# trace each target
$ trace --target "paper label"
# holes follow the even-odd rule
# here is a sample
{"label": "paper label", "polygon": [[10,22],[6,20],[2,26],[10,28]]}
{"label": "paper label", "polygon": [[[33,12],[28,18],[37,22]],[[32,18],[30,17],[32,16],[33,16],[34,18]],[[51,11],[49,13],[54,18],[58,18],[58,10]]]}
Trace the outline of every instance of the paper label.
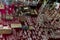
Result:
{"label": "paper label", "polygon": [[21,28],[23,26],[20,24],[11,24],[11,28]]}

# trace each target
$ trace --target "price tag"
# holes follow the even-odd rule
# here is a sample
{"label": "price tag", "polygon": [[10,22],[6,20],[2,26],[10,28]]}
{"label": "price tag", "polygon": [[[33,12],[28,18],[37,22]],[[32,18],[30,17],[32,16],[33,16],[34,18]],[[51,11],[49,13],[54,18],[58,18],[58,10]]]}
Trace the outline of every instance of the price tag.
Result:
{"label": "price tag", "polygon": [[0,9],[4,9],[4,6],[1,2],[0,5]]}
{"label": "price tag", "polygon": [[11,24],[11,28],[21,28],[23,26],[20,24]]}
{"label": "price tag", "polygon": [[33,30],[35,28],[33,26],[29,26],[29,30]]}

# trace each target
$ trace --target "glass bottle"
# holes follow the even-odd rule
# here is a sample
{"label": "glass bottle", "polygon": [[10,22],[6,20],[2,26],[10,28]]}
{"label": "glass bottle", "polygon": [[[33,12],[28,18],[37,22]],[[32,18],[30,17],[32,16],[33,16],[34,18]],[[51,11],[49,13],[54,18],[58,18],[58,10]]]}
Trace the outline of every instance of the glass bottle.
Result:
{"label": "glass bottle", "polygon": [[9,14],[7,10],[6,13],[6,19],[9,19]]}
{"label": "glass bottle", "polygon": [[2,17],[1,11],[0,14],[0,21]]}

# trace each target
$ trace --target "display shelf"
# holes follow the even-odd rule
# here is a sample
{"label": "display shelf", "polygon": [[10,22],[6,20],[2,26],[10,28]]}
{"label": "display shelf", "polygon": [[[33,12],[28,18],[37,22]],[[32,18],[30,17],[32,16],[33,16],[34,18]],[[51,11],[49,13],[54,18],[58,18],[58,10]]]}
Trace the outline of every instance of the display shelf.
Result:
{"label": "display shelf", "polygon": [[[38,3],[40,0],[10,0],[14,2],[10,4],[11,3],[5,4],[7,3],[3,4],[5,3],[1,4],[4,5],[5,8],[2,10],[0,8],[1,13],[0,14],[1,21],[0,19],[0,35],[1,33],[0,37],[2,35],[3,36],[1,40],[48,40],[50,38],[59,38],[60,36],[60,31],[59,33],[60,30],[59,26],[60,26],[59,22],[60,24],[60,18],[59,14],[60,16],[59,12],[56,11],[59,9],[55,10],[57,9],[49,10],[47,6],[45,9],[46,4],[45,7],[44,4],[41,8],[41,10],[40,8],[38,12],[37,13],[36,7]],[[34,7],[35,5],[35,8],[31,8],[31,6]],[[58,30],[59,28],[59,31],[56,30]],[[42,7],[44,6],[44,8]]]}

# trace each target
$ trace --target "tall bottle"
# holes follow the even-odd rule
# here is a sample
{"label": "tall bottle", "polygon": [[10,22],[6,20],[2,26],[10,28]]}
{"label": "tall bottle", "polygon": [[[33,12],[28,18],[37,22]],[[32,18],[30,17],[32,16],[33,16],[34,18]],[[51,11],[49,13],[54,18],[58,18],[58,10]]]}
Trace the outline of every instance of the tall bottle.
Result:
{"label": "tall bottle", "polygon": [[7,10],[6,13],[6,19],[9,19],[9,14]]}
{"label": "tall bottle", "polygon": [[1,11],[0,14],[0,21],[2,17]]}

